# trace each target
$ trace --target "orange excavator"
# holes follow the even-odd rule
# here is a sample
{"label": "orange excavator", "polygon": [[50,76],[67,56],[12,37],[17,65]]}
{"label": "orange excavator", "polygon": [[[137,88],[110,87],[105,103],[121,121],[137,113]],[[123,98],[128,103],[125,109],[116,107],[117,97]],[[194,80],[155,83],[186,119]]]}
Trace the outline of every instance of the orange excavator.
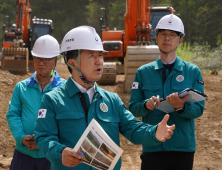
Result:
{"label": "orange excavator", "polygon": [[2,49],[1,68],[4,70],[8,70],[14,73],[18,73],[23,74],[34,71],[33,64],[33,59],[31,54],[31,50],[33,46],[35,41],[42,35],[51,34],[53,29],[52,24],[52,20],[45,19],[41,19],[34,17],[32,20],[32,27],[30,26],[31,14],[31,10],[29,0],[16,0],[16,4],[17,8],[16,13],[16,23],[13,28],[9,28],[5,30],[3,26],[4,32],[4,39],[2,45]]}
{"label": "orange excavator", "polygon": [[155,42],[155,28],[159,20],[165,15],[169,14],[174,13],[174,8],[170,5],[150,5],[150,0],[126,0],[126,12],[124,17],[125,23],[125,30],[109,30],[105,8],[101,8],[101,15],[100,19],[102,31],[102,39],[105,50],[110,52],[104,54],[104,71],[101,80],[97,83],[102,84],[115,84],[116,80],[116,74],[125,73],[124,92],[130,92],[134,79],[137,69],[142,65],[146,64],[155,60],[159,57],[159,49]]}

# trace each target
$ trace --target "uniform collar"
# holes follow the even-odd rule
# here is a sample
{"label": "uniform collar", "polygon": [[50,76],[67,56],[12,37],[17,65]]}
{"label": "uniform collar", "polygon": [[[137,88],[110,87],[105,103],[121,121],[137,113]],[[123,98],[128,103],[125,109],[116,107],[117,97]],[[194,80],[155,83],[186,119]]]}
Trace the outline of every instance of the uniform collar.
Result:
{"label": "uniform collar", "polygon": [[86,92],[93,93],[95,92],[95,84],[93,85],[94,86],[89,89],[88,90],[74,80],[73,80],[72,76],[71,79],[77,87],[82,93],[88,93]]}
{"label": "uniform collar", "polygon": [[184,63],[183,60],[181,60],[176,54],[176,60],[175,64],[173,68],[176,70],[181,71],[183,70]]}
{"label": "uniform collar", "polygon": [[76,93],[80,92],[80,91],[73,81],[72,82],[71,75],[66,82],[65,84],[67,92],[68,92],[69,97],[71,97],[75,95]]}
{"label": "uniform collar", "polygon": [[[182,71],[183,66],[184,64],[182,60],[176,55],[176,60],[173,68],[176,70],[181,71]],[[160,55],[159,58],[154,62],[154,66],[155,70],[161,69],[164,68],[164,67],[161,60]]]}
{"label": "uniform collar", "polygon": [[[39,85],[39,81],[36,75],[36,73],[34,79]],[[50,82],[52,82],[54,80],[55,74],[52,74],[54,75],[50,78]]]}
{"label": "uniform collar", "polygon": [[161,59],[162,64],[168,65],[169,63],[169,65],[175,63],[176,59],[176,56],[175,58],[168,63],[167,63],[163,60]]}
{"label": "uniform collar", "polygon": [[[66,82],[66,84],[65,82],[66,87],[69,97],[72,97],[73,96],[79,92],[81,91],[79,89],[73,81],[71,77],[71,75]],[[97,84],[96,82],[94,86],[95,88],[95,95],[101,95],[99,96],[104,97],[104,94],[103,89],[99,88],[97,85]]]}
{"label": "uniform collar", "polygon": [[[59,75],[55,70],[54,72],[54,78],[52,84],[52,88],[57,87],[61,85],[62,85],[62,81]],[[31,77],[26,80],[26,83],[30,85],[30,86],[34,86],[36,82],[35,80],[36,72],[34,72]]]}
{"label": "uniform collar", "polygon": [[97,95],[101,95],[99,96],[104,97],[105,96],[104,91],[105,90],[97,86],[96,82],[95,84],[95,94]]}

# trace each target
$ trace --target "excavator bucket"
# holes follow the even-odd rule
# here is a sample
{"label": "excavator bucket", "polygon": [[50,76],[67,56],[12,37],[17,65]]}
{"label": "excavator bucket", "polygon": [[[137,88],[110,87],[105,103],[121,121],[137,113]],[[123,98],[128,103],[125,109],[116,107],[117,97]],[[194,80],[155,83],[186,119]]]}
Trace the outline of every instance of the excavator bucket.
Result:
{"label": "excavator bucket", "polygon": [[114,85],[116,82],[116,63],[114,62],[104,62],[103,67],[103,73],[101,78],[98,82],[98,84],[103,85]]}
{"label": "excavator bucket", "polygon": [[8,70],[13,73],[18,74],[27,74],[29,71],[28,64],[29,66],[29,53],[28,48],[14,48],[10,47],[12,48],[2,48],[1,68],[4,70]]}
{"label": "excavator bucket", "polygon": [[124,59],[124,65],[125,79],[124,88],[124,92],[129,93],[131,92],[133,82],[134,82],[135,75],[137,71],[138,68],[143,65],[154,61],[159,57],[160,53],[159,49],[157,45],[151,45],[147,46],[128,46],[127,48],[126,55]]}

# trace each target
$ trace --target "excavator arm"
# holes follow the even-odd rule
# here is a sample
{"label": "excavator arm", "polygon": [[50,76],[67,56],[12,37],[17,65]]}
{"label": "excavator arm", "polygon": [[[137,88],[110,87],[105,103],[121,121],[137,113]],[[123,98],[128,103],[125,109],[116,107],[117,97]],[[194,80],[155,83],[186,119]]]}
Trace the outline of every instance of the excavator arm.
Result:
{"label": "excavator arm", "polygon": [[2,44],[2,51],[1,68],[4,70],[8,70],[13,73],[18,74],[25,74],[29,72],[29,71],[33,72],[34,70],[33,62],[31,52],[32,46],[33,48],[34,43],[40,36],[53,33],[52,32],[52,20],[44,19],[39,19],[35,17],[32,20],[33,24],[31,29],[30,23],[31,19],[31,15],[32,9],[31,11],[29,0],[16,0],[16,26],[13,33],[13,31],[8,32],[7,30],[5,33],[5,37],[14,37],[12,38],[5,38]]}

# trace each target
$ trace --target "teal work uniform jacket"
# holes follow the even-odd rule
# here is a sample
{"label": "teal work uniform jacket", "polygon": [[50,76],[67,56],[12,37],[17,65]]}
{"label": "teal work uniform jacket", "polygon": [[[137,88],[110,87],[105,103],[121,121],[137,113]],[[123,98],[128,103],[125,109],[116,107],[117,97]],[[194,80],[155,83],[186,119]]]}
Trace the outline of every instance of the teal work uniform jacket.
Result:
{"label": "teal work uniform jacket", "polygon": [[[166,114],[166,113],[161,111],[157,109],[152,110],[148,110],[145,106],[146,101],[152,97],[159,95],[159,97],[165,99],[169,95],[176,92],[180,92],[185,89],[189,88],[197,90],[204,93],[203,84],[201,73],[199,68],[193,64],[186,62],[182,60],[177,56],[174,66],[171,71],[169,75],[168,75],[164,84],[162,78],[162,72],[163,66],[160,57],[155,61],[151,63],[142,66],[138,69],[135,77],[134,84],[138,84],[138,88],[132,88],[131,96],[129,104],[129,110],[133,113],[135,117],[142,117],[142,121],[149,124],[154,125],[161,121]],[[176,127],[173,134],[170,139],[165,142],[158,145],[152,146],[146,145],[148,144],[143,144],[143,152],[175,151],[189,152],[193,152],[196,150],[195,133],[195,123],[194,119],[199,117],[203,114],[204,106],[204,101],[191,104],[185,103],[185,110],[181,113],[176,112],[170,113],[170,117],[168,121],[168,125],[176,124]]]}
{"label": "teal work uniform jacket", "polygon": [[39,108],[41,101],[41,100],[44,95],[44,94],[65,83],[65,80],[61,78],[57,72],[53,73],[55,74],[53,81],[49,87],[42,93],[40,91],[38,83],[34,80],[36,72],[31,77],[27,79],[17,83],[15,87],[12,95],[11,100],[9,103],[9,109],[6,115],[7,120],[9,125],[9,127],[14,138],[15,138],[16,144],[15,148],[20,152],[26,155],[28,155],[34,158],[40,158],[44,157],[39,150],[28,150],[28,147],[22,144],[22,141],[25,136],[34,134],[34,129],[35,123],[37,119]]}
{"label": "teal work uniform jacket", "polygon": [[[46,94],[43,98],[40,108],[43,109],[48,109],[44,118],[38,118],[35,128],[35,138],[37,146],[50,162],[53,170],[89,170],[96,169],[82,163],[75,167],[69,168],[62,165],[61,158],[61,151],[63,147],[67,147],[74,148],[74,147],[93,118],[99,123],[109,136],[118,146],[120,145],[119,136],[119,132],[134,144],[146,144],[153,146],[161,144],[155,137],[155,133],[157,125],[153,126],[149,125],[137,120],[126,108],[118,95],[104,90],[95,85],[95,93],[92,102],[89,107],[87,122],[86,119],[85,114],[78,94],[79,90],[69,76],[69,78],[66,83],[58,88]],[[100,103],[104,103],[108,106],[107,112],[103,112],[100,108]],[[119,160],[114,169],[119,170],[121,166],[121,160]]]}

